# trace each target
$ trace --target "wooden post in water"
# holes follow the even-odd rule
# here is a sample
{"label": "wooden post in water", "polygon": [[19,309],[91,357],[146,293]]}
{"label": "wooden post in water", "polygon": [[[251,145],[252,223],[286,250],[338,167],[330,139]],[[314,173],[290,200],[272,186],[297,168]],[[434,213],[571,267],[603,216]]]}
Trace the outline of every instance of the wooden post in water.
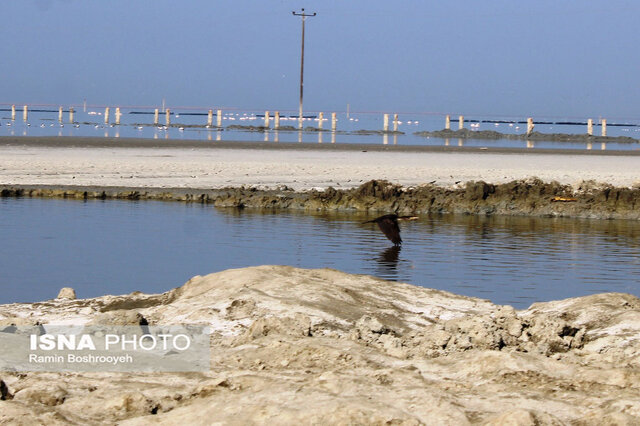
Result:
{"label": "wooden post in water", "polygon": [[61,106],[60,105],[59,110],[58,119],[59,123],[62,123],[63,121],[63,107]]}
{"label": "wooden post in water", "polygon": [[446,115],[445,120],[445,130],[450,130],[450,115]]}
{"label": "wooden post in water", "polygon": [[109,122],[109,118],[110,108],[106,106],[104,116],[104,120],[105,124],[108,124]]}
{"label": "wooden post in water", "polygon": [[594,135],[593,134],[593,121],[590,117],[587,122],[587,134],[590,136]]}
{"label": "wooden post in water", "polygon": [[279,129],[280,125],[280,115],[279,111],[275,111],[274,116],[274,127],[276,130]]}
{"label": "wooden post in water", "polygon": [[265,111],[264,120],[264,127],[268,128],[270,123],[270,111]]}
{"label": "wooden post in water", "polygon": [[529,135],[533,132],[534,126],[533,120],[532,118],[528,118],[527,121],[527,135]]}
{"label": "wooden post in water", "polygon": [[464,128],[464,117],[465,116],[461,115],[459,117],[459,130],[465,129]]}
{"label": "wooden post in water", "polygon": [[222,125],[222,111],[223,110],[219,109],[217,111],[217,127],[221,127]]}
{"label": "wooden post in water", "polygon": [[323,121],[324,117],[323,112],[319,112],[318,115],[318,128],[321,129],[323,128]]}
{"label": "wooden post in water", "polygon": [[74,109],[75,108],[71,107],[69,109],[69,121],[72,125],[74,122]]}
{"label": "wooden post in water", "polygon": [[396,113],[393,118],[393,131],[396,132],[398,131],[398,114]]}
{"label": "wooden post in water", "polygon": [[24,105],[23,110],[23,120],[25,123],[28,119],[28,106],[26,105]]}
{"label": "wooden post in water", "polygon": [[159,122],[159,110],[157,107],[154,111],[154,120],[153,124],[157,126]]}
{"label": "wooden post in water", "polygon": [[387,132],[389,129],[389,114],[384,114],[383,117],[383,131]]}
{"label": "wooden post in water", "polygon": [[121,115],[120,108],[118,107],[116,107],[115,114],[115,123],[116,125],[120,125],[120,119]]}
{"label": "wooden post in water", "polygon": [[11,120],[14,121],[15,121],[16,113],[15,105],[12,105],[11,110]]}
{"label": "wooden post in water", "polygon": [[207,127],[211,127],[213,122],[213,110],[211,109],[208,110]]}
{"label": "wooden post in water", "polygon": [[165,111],[166,117],[166,126],[170,126],[171,121],[170,118],[170,109],[166,109]]}
{"label": "wooden post in water", "polygon": [[332,130],[334,133],[337,129],[337,120],[336,113],[334,112],[331,113]]}
{"label": "wooden post in water", "polygon": [[607,135],[607,121],[606,119],[602,119],[601,124],[602,122],[602,131],[601,135],[604,137],[608,136]]}

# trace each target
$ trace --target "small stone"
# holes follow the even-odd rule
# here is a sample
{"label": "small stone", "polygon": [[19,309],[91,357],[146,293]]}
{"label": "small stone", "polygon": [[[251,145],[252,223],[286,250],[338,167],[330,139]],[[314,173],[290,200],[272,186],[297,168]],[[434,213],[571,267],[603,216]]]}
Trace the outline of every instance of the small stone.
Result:
{"label": "small stone", "polygon": [[75,300],[76,298],[76,294],[74,289],[70,287],[65,287],[60,290],[56,299],[66,299]]}

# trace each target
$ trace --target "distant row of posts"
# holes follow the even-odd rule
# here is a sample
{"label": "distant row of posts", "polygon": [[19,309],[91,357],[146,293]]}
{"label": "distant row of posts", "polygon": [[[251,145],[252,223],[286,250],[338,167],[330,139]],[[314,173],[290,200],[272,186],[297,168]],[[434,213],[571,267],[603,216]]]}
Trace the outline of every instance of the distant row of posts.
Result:
{"label": "distant row of posts", "polygon": [[[280,111],[274,111],[274,130],[280,129]],[[331,112],[331,131],[337,131],[337,113]],[[122,113],[120,107],[115,107],[115,124],[120,126]],[[111,107],[105,107],[104,114],[104,123],[109,125],[111,116]],[[216,127],[222,127],[222,109],[216,110]],[[171,109],[164,109],[165,117],[165,123],[168,127],[171,123]],[[209,108],[207,118],[207,127],[213,127],[213,110]],[[270,127],[270,120],[271,118],[270,111],[265,111],[264,118],[264,127]],[[323,128],[324,112],[319,112],[317,120],[319,129]],[[156,108],[154,111],[154,116],[153,125],[159,125],[159,119],[160,111]],[[389,114],[384,114],[384,123],[383,130],[389,131]],[[398,114],[394,114],[393,119],[393,130],[398,131]],[[23,111],[23,121],[28,121],[28,106],[24,104]],[[58,122],[63,123],[63,107],[60,105],[58,113]],[[74,109],[72,106],[69,110],[69,122],[74,123]],[[11,120],[15,122],[16,114],[16,107],[12,104],[11,111]],[[299,119],[299,129],[302,130],[302,121]]]}
{"label": "distant row of posts", "polygon": [[[23,105],[23,121],[26,122],[28,121],[28,114],[29,110],[27,105]],[[74,123],[74,108],[70,106],[69,111],[69,123]],[[63,123],[63,108],[64,107],[60,106],[58,112],[58,119],[59,123]],[[16,116],[16,109],[15,105],[11,105],[11,120],[15,122]]]}
{"label": "distant row of posts", "polygon": [[[389,132],[389,124],[390,114],[385,113],[383,116],[383,131]],[[274,111],[274,130],[280,129],[280,111]],[[331,130],[335,132],[337,129],[337,113],[331,112]],[[602,118],[600,122],[601,128],[601,136],[607,137],[607,120]],[[222,109],[216,110],[216,127],[222,127]],[[527,118],[527,134],[531,134],[535,126],[533,118]],[[120,107],[115,107],[115,124],[120,126],[121,116],[121,112]],[[264,118],[264,127],[269,128],[271,118],[270,111],[265,111]],[[213,127],[213,110],[209,108],[207,119],[207,127]],[[587,121],[587,134],[593,136],[593,119],[589,118]],[[319,111],[317,120],[319,129],[323,129],[324,113]],[[165,109],[165,122],[168,127],[171,123],[171,109]],[[110,115],[110,107],[106,107],[104,114],[104,123],[109,125]],[[393,132],[398,132],[398,114],[393,114]],[[451,115],[445,115],[445,130],[451,130]],[[458,130],[464,129],[464,115],[458,115]],[[23,121],[28,121],[28,105],[23,105]],[[159,125],[159,109],[154,109],[154,125]],[[69,122],[74,123],[74,107],[69,107]],[[63,107],[60,106],[58,112],[58,122],[63,123]],[[16,116],[16,108],[13,104],[11,107],[11,120],[15,122]],[[299,116],[299,129],[302,130],[302,121]]]}
{"label": "distant row of posts", "polygon": [[[274,120],[274,130],[280,129],[280,125],[281,117],[279,111],[275,111],[273,116]],[[264,127],[269,129],[271,122],[271,115],[270,111],[265,111],[264,118]],[[331,115],[331,127],[332,131],[336,131],[337,127],[337,115],[334,111]],[[324,114],[323,112],[319,112],[317,117],[318,123],[318,128],[321,129],[323,128]],[[299,126],[299,130],[302,130],[302,120],[298,119]],[[217,125],[220,127],[220,124]]]}
{"label": "distant row of posts", "polygon": [[[445,120],[445,129],[447,130],[451,130],[451,117],[450,115],[446,115]],[[464,129],[464,117],[463,115],[459,115],[458,125],[458,129],[460,130]]]}
{"label": "distant row of posts", "polygon": [[[74,123],[74,109],[75,108],[71,107],[69,109],[69,123]],[[63,108],[61,105],[59,108],[58,115],[58,119],[59,123],[63,123]]]}
{"label": "distant row of posts", "polygon": [[[607,119],[600,119],[601,131],[602,138],[607,136]],[[527,134],[531,134],[535,126],[533,119],[530,116],[527,120]],[[589,118],[587,121],[587,134],[591,136],[593,135],[593,119]],[[451,130],[451,116],[446,114],[445,121],[445,130]],[[459,114],[458,125],[458,129],[460,130],[464,129],[464,116]],[[385,113],[385,128],[387,118]]]}
{"label": "distant row of posts", "polygon": [[[389,114],[384,114],[383,117],[383,131],[388,132],[389,130]],[[398,131],[398,125],[399,123],[398,118],[398,114],[394,114],[393,117],[393,131],[396,132]]]}

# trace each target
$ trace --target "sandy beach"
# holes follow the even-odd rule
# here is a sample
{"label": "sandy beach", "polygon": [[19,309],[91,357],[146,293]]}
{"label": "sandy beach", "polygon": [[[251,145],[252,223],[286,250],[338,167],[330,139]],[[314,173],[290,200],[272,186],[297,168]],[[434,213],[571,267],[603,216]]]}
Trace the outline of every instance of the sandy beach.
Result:
{"label": "sandy beach", "polygon": [[435,147],[401,147],[330,145],[319,146],[262,144],[232,143],[202,146],[202,142],[195,143],[178,141],[166,143],[149,140],[137,143],[103,139],[49,138],[44,142],[36,138],[0,140],[0,184],[105,186],[195,188],[215,188],[246,185],[269,189],[284,185],[297,190],[328,187],[351,188],[373,179],[382,179],[405,186],[431,183],[441,186],[450,186],[463,182],[481,180],[490,183],[503,183],[515,180],[536,177],[546,182],[557,181],[562,184],[576,185],[585,179],[629,188],[640,181],[637,171],[640,165],[640,158],[635,152],[623,153],[578,151],[558,152],[543,151],[466,149],[446,151]]}

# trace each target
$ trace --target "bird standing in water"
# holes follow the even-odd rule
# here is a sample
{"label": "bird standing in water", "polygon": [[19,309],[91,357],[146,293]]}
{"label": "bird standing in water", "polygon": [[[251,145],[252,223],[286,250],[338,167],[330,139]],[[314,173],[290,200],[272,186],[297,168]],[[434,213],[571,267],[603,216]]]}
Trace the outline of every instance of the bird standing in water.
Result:
{"label": "bird standing in water", "polygon": [[387,214],[374,219],[362,223],[377,223],[380,229],[385,235],[389,240],[393,242],[394,246],[398,246],[402,244],[402,240],[400,236],[400,230],[398,222],[400,220],[416,220],[419,218],[416,216],[399,216],[396,214]]}

